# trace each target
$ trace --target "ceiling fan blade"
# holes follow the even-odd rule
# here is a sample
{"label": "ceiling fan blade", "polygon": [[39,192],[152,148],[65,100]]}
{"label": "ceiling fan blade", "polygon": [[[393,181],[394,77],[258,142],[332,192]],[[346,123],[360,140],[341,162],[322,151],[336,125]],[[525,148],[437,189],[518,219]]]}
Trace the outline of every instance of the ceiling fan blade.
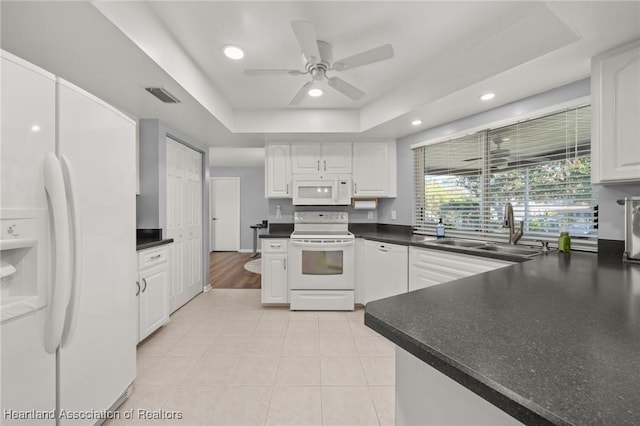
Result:
{"label": "ceiling fan blade", "polygon": [[337,77],[333,77],[328,79],[328,84],[335,89],[353,100],[358,100],[362,98],[365,94],[364,92],[341,79]]}
{"label": "ceiling fan blade", "polygon": [[392,44],[386,44],[376,48],[357,54],[335,62],[332,68],[337,71],[341,71],[358,67],[393,58],[394,54],[394,50]]}
{"label": "ceiling fan blade", "polygon": [[305,97],[306,96],[309,89],[309,88],[313,83],[311,80],[303,85],[290,102],[289,105],[296,105],[300,103]]}
{"label": "ceiling fan blade", "polygon": [[296,70],[280,69],[246,69],[242,72],[246,76],[271,76],[286,75],[290,75],[295,76],[305,74],[301,71]]}
{"label": "ceiling fan blade", "polygon": [[312,22],[300,21],[293,21],[291,25],[300,46],[302,52],[308,61],[314,64],[320,63],[321,59],[314,28]]}

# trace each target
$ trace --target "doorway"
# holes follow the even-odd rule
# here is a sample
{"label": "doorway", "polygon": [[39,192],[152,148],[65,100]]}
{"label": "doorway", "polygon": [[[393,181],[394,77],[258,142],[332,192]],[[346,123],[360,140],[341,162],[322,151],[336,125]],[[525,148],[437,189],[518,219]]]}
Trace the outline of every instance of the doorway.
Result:
{"label": "doorway", "polygon": [[211,215],[210,238],[210,251],[240,251],[240,177],[214,177],[210,179],[210,209]]}

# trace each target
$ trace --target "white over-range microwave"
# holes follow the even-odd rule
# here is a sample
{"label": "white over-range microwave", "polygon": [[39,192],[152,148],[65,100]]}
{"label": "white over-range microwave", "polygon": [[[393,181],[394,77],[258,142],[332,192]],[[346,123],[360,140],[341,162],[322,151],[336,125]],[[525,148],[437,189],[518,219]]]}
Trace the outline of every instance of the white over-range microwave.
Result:
{"label": "white over-range microwave", "polygon": [[349,205],[351,202],[351,192],[352,182],[350,176],[328,174],[326,175],[294,175],[293,180],[293,205]]}

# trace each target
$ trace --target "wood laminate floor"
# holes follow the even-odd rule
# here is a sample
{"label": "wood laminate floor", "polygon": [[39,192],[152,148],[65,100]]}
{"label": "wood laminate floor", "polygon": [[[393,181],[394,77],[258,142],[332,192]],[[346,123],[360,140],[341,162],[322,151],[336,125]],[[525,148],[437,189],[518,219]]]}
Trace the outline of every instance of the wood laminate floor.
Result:
{"label": "wood laminate floor", "polygon": [[244,269],[244,264],[252,260],[251,253],[227,252],[214,251],[210,253],[210,262],[209,279],[212,288],[226,288],[259,289],[261,286],[261,275],[250,272]]}

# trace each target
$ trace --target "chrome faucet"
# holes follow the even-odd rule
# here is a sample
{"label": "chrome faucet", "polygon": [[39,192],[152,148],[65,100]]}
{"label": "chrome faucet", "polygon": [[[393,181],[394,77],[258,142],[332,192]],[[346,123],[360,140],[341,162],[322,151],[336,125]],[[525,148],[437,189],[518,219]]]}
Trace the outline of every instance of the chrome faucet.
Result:
{"label": "chrome faucet", "polygon": [[504,215],[503,228],[509,228],[509,244],[514,245],[521,239],[524,233],[523,230],[524,221],[520,221],[520,229],[517,231],[515,231],[514,222],[514,218],[513,207],[511,203],[507,202],[504,208]]}

